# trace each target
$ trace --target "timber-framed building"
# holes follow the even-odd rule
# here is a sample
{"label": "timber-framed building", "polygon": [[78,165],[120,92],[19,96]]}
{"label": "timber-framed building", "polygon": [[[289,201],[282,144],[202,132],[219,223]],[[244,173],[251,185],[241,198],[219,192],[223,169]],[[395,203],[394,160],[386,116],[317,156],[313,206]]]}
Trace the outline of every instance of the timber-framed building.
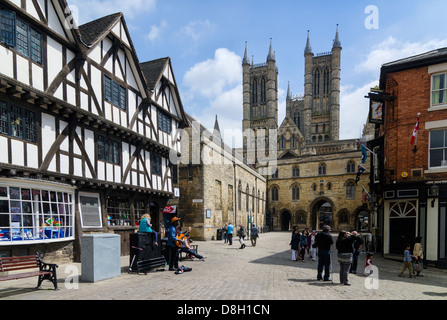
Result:
{"label": "timber-framed building", "polygon": [[0,237],[0,255],[21,255],[45,248],[47,254],[55,254],[63,260],[79,260],[80,238],[84,233],[107,232],[120,234],[122,255],[128,254],[128,234],[135,232],[142,214],[151,212],[153,227],[158,231],[161,225],[161,211],[169,199],[174,196],[173,172],[169,157],[171,150],[180,154],[180,140],[178,132],[187,122],[174,76],[170,57],[140,64],[122,13],[113,14],[77,27],[65,0],[43,0],[29,1],[10,0],[1,2],[0,85]]}

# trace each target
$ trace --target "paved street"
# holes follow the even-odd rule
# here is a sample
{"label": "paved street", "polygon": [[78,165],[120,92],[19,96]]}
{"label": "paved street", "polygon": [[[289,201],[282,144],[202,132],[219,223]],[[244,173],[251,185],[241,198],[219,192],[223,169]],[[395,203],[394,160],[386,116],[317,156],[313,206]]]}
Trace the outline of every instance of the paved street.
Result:
{"label": "paved street", "polygon": [[[397,261],[385,260],[376,255],[372,260],[379,270],[379,288],[368,290],[365,285],[366,276],[349,274],[350,286],[339,285],[338,262],[334,261],[334,283],[316,281],[316,263],[309,260],[296,262],[292,261],[289,246],[290,232],[274,232],[265,234],[261,234],[256,247],[252,247],[248,240],[246,249],[240,250],[236,239],[231,247],[220,241],[196,242],[199,246],[199,252],[207,257],[206,261],[184,261],[180,263],[192,268],[192,271],[178,275],[171,271],[153,271],[146,275],[128,274],[127,269],[129,262],[128,257],[122,257],[122,274],[118,277],[94,283],[79,282],[78,289],[71,288],[72,284],[66,285],[66,279],[73,274],[73,266],[63,265],[58,267],[59,291],[54,291],[50,282],[45,282],[39,290],[34,289],[37,282],[35,278],[4,282],[0,282],[0,300],[111,300],[120,299],[183,300],[186,293],[189,300],[312,300],[320,299],[335,300],[383,300],[387,299],[396,300],[447,300],[447,271],[431,268],[424,270],[424,277],[413,279],[397,277],[401,264]],[[365,256],[361,255],[359,261],[360,268],[364,266]],[[80,264],[74,264],[80,272],[81,268]]]}

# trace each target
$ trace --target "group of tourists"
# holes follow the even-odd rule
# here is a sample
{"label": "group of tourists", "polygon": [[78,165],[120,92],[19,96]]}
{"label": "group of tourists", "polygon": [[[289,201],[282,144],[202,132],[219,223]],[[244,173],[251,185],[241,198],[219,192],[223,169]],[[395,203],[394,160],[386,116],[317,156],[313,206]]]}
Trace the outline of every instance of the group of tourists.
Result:
{"label": "group of tourists", "polygon": [[[296,226],[293,231],[290,244],[292,251],[292,261],[304,261],[306,252],[312,261],[315,261],[318,254],[317,280],[332,281],[330,277],[332,262],[332,249],[334,242],[332,235],[329,232],[331,227],[324,225],[322,232],[317,233],[314,229],[311,233],[308,229],[303,230],[300,235],[299,230]],[[360,253],[360,249],[363,244],[361,237],[354,230],[352,233],[341,231],[335,243],[337,251],[338,261],[340,265],[340,283],[344,285],[350,285],[348,281],[348,273],[357,273],[358,260]],[[366,264],[372,265],[372,254],[367,256]]]}
{"label": "group of tourists", "polygon": [[[339,265],[339,273],[340,283],[349,287],[348,275],[351,273],[356,274],[359,260],[360,250],[363,244],[363,240],[356,231],[349,232],[345,231],[340,231],[335,242],[330,232],[330,227],[325,225],[322,231],[317,233],[314,229],[311,233],[306,229],[300,234],[297,227],[294,228],[290,244],[292,251],[292,261],[304,261],[306,252],[313,261],[316,261],[316,254],[318,257],[317,280],[329,281],[333,281],[330,275],[332,271],[332,250],[334,243],[337,250],[337,258]],[[403,277],[404,272],[408,269],[409,277],[413,278],[417,276],[422,276],[423,264],[423,249],[421,243],[422,238],[418,236],[415,240],[412,255],[410,251],[411,244],[405,244],[404,258],[402,267],[399,273],[399,277]],[[372,254],[367,252],[365,262],[364,275],[368,276],[373,273]]]}

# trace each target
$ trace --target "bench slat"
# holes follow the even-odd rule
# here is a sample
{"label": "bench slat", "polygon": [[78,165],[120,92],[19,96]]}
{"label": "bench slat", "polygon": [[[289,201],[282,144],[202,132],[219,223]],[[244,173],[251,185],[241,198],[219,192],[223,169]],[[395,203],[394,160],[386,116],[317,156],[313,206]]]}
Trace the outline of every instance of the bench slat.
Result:
{"label": "bench slat", "polygon": [[51,272],[41,271],[36,271],[32,272],[16,274],[13,274],[4,276],[0,276],[0,281],[16,280],[24,278],[33,277],[42,275],[51,274]]}
{"label": "bench slat", "polygon": [[39,266],[39,262],[36,256],[27,256],[29,257],[0,258],[0,271],[3,272],[17,270],[33,268],[35,268]]}
{"label": "bench slat", "polygon": [[6,257],[1,257],[0,260],[5,261],[25,260],[37,260],[37,256],[36,255],[33,255],[29,256],[24,256]]}

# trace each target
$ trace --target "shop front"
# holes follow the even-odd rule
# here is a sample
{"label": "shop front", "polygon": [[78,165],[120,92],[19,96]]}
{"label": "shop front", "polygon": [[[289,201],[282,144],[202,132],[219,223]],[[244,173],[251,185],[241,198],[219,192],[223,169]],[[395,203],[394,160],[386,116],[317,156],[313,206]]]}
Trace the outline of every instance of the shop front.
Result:
{"label": "shop front", "polygon": [[51,248],[63,248],[69,256],[73,251],[73,242],[75,238],[75,188],[69,185],[54,182],[35,180],[0,178],[0,256],[26,255],[32,254],[36,251],[52,251]]}
{"label": "shop front", "polygon": [[384,213],[384,234],[383,251],[386,256],[391,256],[398,257],[403,256],[405,245],[410,244],[412,250],[416,236],[421,236],[424,250],[424,258],[427,263],[436,265],[442,267],[447,267],[447,252],[446,248],[447,220],[447,186],[442,184],[427,183],[418,185],[414,184],[406,187],[397,185],[392,189],[385,190]]}

